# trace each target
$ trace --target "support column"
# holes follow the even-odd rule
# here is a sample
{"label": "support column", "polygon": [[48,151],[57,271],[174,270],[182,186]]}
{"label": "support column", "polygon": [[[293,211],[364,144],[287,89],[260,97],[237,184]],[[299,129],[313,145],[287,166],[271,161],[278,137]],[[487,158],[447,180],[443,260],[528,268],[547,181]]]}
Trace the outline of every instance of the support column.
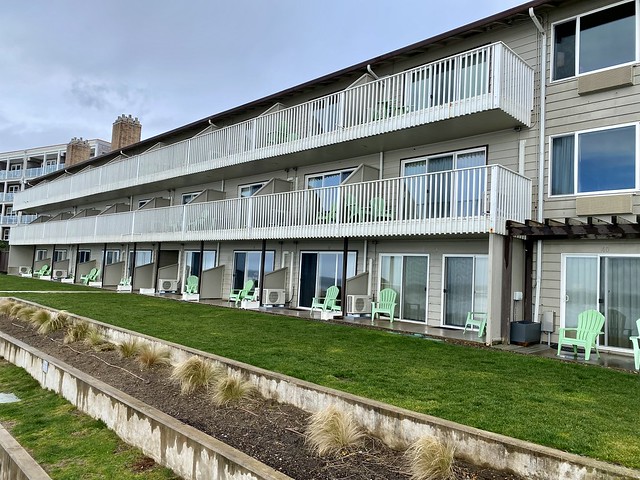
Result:
{"label": "support column", "polygon": [[488,298],[487,321],[485,341],[486,345],[491,345],[495,341],[501,341],[502,305],[503,271],[504,241],[506,237],[496,234],[489,234],[488,259]]}
{"label": "support column", "polygon": [[342,315],[343,319],[346,315],[346,292],[347,276],[348,254],[348,237],[344,237],[343,250],[342,275],[342,287],[340,290],[340,296]]}
{"label": "support column", "polygon": [[266,239],[262,239],[261,260],[260,274],[259,287],[259,306],[262,307],[263,305],[263,289],[264,283],[266,252]]}
{"label": "support column", "polygon": [[133,252],[131,265],[129,266],[131,275],[131,280],[132,290],[134,285],[135,275],[136,260],[137,252],[137,244],[135,241],[133,244]]}
{"label": "support column", "polygon": [[509,339],[510,329],[510,322],[515,320],[512,317],[512,306],[513,302],[512,287],[512,276],[513,252],[512,237],[506,236],[502,238],[504,245],[501,266],[502,264],[501,308],[502,314],[500,324],[500,335],[504,342]]}
{"label": "support column", "polygon": [[527,238],[524,243],[525,253],[524,278],[524,285],[523,316],[523,320],[538,320],[536,319],[532,319],[533,311],[533,274],[534,242]]}
{"label": "support column", "polygon": [[50,266],[51,270],[50,275],[53,276],[53,272],[55,260],[55,258],[56,244],[53,244],[52,253],[51,264]]}
{"label": "support column", "polygon": [[158,242],[158,243],[154,265],[154,282],[152,286],[153,289],[156,289],[158,282],[159,273],[159,269],[161,246],[161,242]]}
{"label": "support column", "polygon": [[77,280],[77,273],[79,262],[79,254],[80,244],[76,244],[75,258],[74,265],[74,284]]}
{"label": "support column", "polygon": [[200,241],[200,263],[198,272],[198,276],[197,293],[200,294],[201,289],[202,277],[204,258],[204,241]]}
{"label": "support column", "polygon": [[109,244],[105,243],[103,249],[103,255],[101,267],[101,273],[100,277],[103,278],[104,278],[104,273],[106,262],[107,247],[108,245]]}

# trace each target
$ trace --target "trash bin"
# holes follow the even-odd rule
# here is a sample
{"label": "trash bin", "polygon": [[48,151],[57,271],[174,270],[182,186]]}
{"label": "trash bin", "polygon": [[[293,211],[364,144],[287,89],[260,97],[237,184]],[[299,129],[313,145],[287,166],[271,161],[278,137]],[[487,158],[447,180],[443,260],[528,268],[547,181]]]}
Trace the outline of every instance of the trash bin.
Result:
{"label": "trash bin", "polygon": [[541,333],[541,324],[536,322],[528,321],[523,320],[523,321],[510,322],[510,343],[513,344],[525,346],[540,343]]}

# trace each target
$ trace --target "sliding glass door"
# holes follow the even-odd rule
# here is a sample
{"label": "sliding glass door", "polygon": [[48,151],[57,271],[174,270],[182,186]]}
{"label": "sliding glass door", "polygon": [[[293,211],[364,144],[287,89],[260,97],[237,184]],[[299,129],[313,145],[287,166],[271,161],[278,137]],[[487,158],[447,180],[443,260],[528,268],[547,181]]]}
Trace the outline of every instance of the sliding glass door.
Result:
{"label": "sliding glass door", "polygon": [[[301,307],[311,307],[313,297],[324,297],[328,288],[333,285],[342,288],[343,264],[343,252],[301,252],[300,280],[298,305]],[[356,252],[349,252],[347,258],[347,278],[354,276],[356,269]]]}
{"label": "sliding glass door", "polygon": [[[261,251],[236,251],[234,254],[233,289],[242,289],[246,280],[254,280],[254,286],[258,288],[261,270]],[[274,271],[274,251],[267,251],[265,258],[265,273]]]}
{"label": "sliding glass door", "polygon": [[396,308],[395,315],[398,319],[421,322],[426,322],[427,306],[428,272],[429,255],[382,254],[380,258],[380,289],[391,288],[397,292]]}
{"label": "sliding glass door", "polygon": [[467,315],[471,311],[487,313],[488,303],[488,257],[484,255],[468,256],[444,256],[443,326],[464,327]]}
{"label": "sliding glass door", "polygon": [[562,325],[568,327],[576,327],[579,313],[589,309],[596,309],[605,315],[604,335],[599,336],[600,344],[605,346],[621,348],[631,348],[629,336],[639,334],[636,330],[636,319],[640,317],[640,292],[637,287],[640,283],[640,257],[632,256],[586,255],[566,255],[564,259],[564,272],[563,299],[561,313]]}
{"label": "sliding glass door", "polygon": [[199,250],[186,250],[184,254],[185,256],[183,278],[184,279],[183,284],[186,282],[186,278],[192,275],[199,276],[201,267],[202,265],[202,271],[204,271],[215,267],[216,261],[216,250],[206,250],[201,253]]}

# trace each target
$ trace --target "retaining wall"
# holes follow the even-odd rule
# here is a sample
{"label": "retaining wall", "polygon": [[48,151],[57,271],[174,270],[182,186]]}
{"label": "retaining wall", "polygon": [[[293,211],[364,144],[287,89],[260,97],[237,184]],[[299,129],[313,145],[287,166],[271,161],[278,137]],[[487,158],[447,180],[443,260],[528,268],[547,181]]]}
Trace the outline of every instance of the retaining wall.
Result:
{"label": "retaining wall", "polygon": [[51,480],[50,476],[42,469],[21,445],[0,425],[0,480]]}

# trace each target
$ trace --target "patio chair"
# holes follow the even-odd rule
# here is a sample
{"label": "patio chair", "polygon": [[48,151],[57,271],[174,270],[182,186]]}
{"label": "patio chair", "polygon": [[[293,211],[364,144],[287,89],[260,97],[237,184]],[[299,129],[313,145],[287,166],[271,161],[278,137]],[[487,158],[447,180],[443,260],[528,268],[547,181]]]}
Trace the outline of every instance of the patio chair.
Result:
{"label": "patio chair", "polygon": [[81,281],[84,285],[88,285],[90,281],[91,282],[95,281],[98,277],[100,273],[100,269],[94,267],[90,270],[88,274],[84,275],[81,276]]}
{"label": "patio chair", "polygon": [[47,276],[50,271],[50,266],[46,264],[36,271],[31,275],[35,278],[38,278],[42,276]]}
{"label": "patio chair", "polygon": [[334,202],[328,211],[320,211],[317,215],[317,222],[322,224],[331,223],[335,223],[336,219],[337,211],[337,206]]}
{"label": "patio chair", "polygon": [[385,288],[380,291],[378,295],[378,302],[372,302],[371,307],[371,320],[374,321],[376,313],[380,319],[380,314],[386,314],[390,318],[390,322],[393,323],[396,304],[397,292],[390,288]]}
{"label": "patio chair", "polygon": [[479,338],[483,336],[486,327],[487,319],[487,313],[481,312],[468,312],[467,318],[465,324],[463,331],[465,334],[467,328],[473,329],[474,327],[478,327],[478,336]]}
{"label": "patio chair", "polygon": [[317,309],[323,311],[341,311],[341,307],[339,305],[339,301],[338,297],[339,293],[339,288],[334,285],[328,288],[326,292],[325,297],[313,297],[312,302],[310,313],[310,317],[313,313],[314,309]]}
{"label": "patio chair", "polygon": [[118,285],[119,286],[130,286],[131,284],[131,276],[127,276],[129,277],[123,277],[120,281]]}
{"label": "patio chair", "polygon": [[385,220],[392,220],[393,217],[390,211],[386,207],[386,202],[384,198],[379,197],[375,197],[370,200],[369,209],[369,216],[370,220],[374,221]]}
{"label": "patio chair", "polygon": [[229,295],[229,302],[235,302],[236,307],[243,299],[251,300],[255,300],[256,293],[250,294],[254,287],[254,280],[247,280],[244,285],[242,289],[233,289]]}
{"label": "patio chair", "polygon": [[191,275],[187,277],[187,279],[185,287],[185,293],[190,294],[194,294],[198,293],[198,285],[199,279],[196,275]]}
{"label": "patio chair", "polygon": [[[594,347],[598,358],[600,358],[597,343],[597,339],[601,332],[605,322],[605,318],[603,314],[596,310],[586,310],[578,315],[578,324],[576,328],[560,328],[559,332],[558,349],[557,354],[559,357],[562,345],[569,345],[573,346],[574,356],[577,356],[577,347],[580,346],[585,349],[585,361],[589,361],[591,350]],[[567,332],[575,332],[575,337],[566,337]]]}
{"label": "patio chair", "polygon": [[632,343],[633,347],[635,367],[636,370],[640,370],[640,319],[636,319],[636,325],[639,336],[630,336],[629,339]]}

